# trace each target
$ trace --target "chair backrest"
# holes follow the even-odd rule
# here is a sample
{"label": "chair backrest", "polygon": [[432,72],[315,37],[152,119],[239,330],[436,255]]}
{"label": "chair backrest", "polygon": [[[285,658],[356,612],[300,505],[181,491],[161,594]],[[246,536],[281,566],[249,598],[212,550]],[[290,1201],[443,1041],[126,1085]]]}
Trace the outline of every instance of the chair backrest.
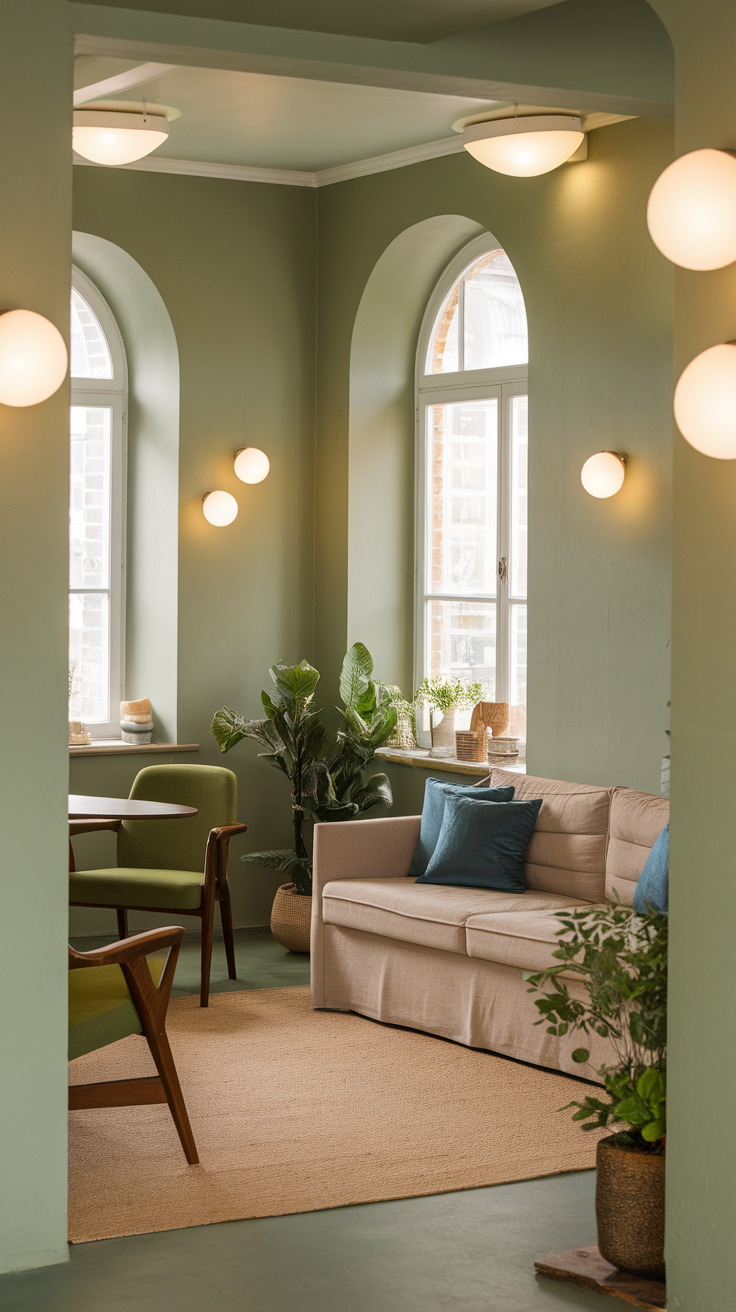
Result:
{"label": "chair backrest", "polygon": [[210,829],[235,823],[237,819],[237,779],[232,772],[222,767],[182,764],[149,766],[140,771],[131,787],[130,798],[179,804],[197,808],[198,815],[181,819],[160,819],[124,821],[118,831],[117,862],[119,867],[203,871],[207,840]]}

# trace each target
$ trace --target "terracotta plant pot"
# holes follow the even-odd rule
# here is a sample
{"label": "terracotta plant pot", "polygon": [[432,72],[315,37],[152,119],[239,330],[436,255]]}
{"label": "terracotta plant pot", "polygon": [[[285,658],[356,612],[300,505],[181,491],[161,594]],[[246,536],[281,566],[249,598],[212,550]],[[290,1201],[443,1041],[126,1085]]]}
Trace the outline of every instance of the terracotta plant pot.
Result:
{"label": "terracotta plant pot", "polygon": [[288,883],[279,887],[276,893],[271,914],[271,930],[274,937],[281,945],[293,952],[310,953],[310,940],[312,899],[311,895],[297,894],[293,883]]}
{"label": "terracotta plant pot", "polygon": [[599,1141],[597,1148],[596,1209],[599,1251],[606,1260],[623,1272],[663,1281],[665,1277],[664,1247],[665,1155],[638,1151],[620,1146],[610,1137]]}

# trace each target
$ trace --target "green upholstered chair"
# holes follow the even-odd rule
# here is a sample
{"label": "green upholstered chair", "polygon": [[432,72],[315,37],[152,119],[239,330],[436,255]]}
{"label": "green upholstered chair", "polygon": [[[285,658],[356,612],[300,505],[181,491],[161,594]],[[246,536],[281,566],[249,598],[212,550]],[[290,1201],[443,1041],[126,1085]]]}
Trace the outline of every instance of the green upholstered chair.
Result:
{"label": "green upholstered chair", "polygon": [[129,798],[197,807],[197,815],[174,819],[71,821],[70,836],[104,827],[117,831],[117,867],[75,872],[72,852],[70,863],[70,901],[72,905],[116,908],[120,938],[127,936],[127,908],[198,916],[202,922],[201,979],[200,1004],[208,1005],[215,907],[219,901],[229,978],[236,978],[231,902],[227,874],[229,838],[246,830],[246,825],[237,822],[237,782],[234,773],[221,767],[178,764],[150,766],[140,771],[133,784]]}
{"label": "green upholstered chair", "polygon": [[[69,947],[69,1060],[133,1034],[144,1034],[159,1075],[69,1086],[69,1110],[168,1102],[188,1163],[196,1164],[199,1159],[165,1027],[166,1016],[175,969],[184,930],[175,926],[140,934],[98,950],[80,953]],[[147,962],[147,954],[168,949],[165,961]]]}

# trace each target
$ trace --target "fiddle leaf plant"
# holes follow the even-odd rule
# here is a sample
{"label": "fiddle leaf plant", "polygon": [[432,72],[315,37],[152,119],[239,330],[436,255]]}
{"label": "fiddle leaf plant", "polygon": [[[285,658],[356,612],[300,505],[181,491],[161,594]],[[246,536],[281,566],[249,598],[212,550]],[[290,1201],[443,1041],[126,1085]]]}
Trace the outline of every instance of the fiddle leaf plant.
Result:
{"label": "fiddle leaf plant", "polygon": [[[579,909],[557,913],[559,946],[552,954],[560,964],[527,976],[529,991],[542,993],[534,1002],[541,1015],[536,1024],[547,1024],[547,1032],[560,1038],[572,1030],[609,1040],[616,1060],[596,1070],[608,1098],[589,1095],[568,1104],[562,1110],[575,1109],[573,1118],[585,1130],[617,1125],[624,1127],[615,1135],[618,1143],[648,1151],[663,1152],[666,1132],[667,954],[668,916],[657,913],[639,916],[616,900],[605,908]],[[590,1049],[582,1046],[572,1052],[573,1060],[582,1065],[590,1060]],[[568,981],[570,976],[583,987],[571,990]]]}
{"label": "fiddle leaf plant", "polygon": [[393,800],[387,775],[378,773],[365,780],[363,771],[395,728],[397,714],[391,698],[398,690],[372,679],[373,661],[363,643],[355,643],[345,656],[339,682],[342,721],[335,734],[327,731],[313,702],[320,673],[305,661],[289,666],[280,661],[270,671],[274,689],[261,695],[266,719],[250,721],[224,706],[215,715],[210,729],[224,754],[247,736],[265,749],[258,754],[290,779],[294,848],[247,854],[241,859],[289,874],[297,893],[311,895],[312,863],[306,840],[305,824],[352,819],[379,804],[391,805]]}

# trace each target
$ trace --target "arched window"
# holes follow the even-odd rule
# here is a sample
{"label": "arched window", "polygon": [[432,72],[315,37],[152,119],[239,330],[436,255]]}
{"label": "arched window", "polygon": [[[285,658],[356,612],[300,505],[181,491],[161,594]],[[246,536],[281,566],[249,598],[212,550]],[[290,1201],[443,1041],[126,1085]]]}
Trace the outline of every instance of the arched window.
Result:
{"label": "arched window", "polygon": [[486,700],[506,701],[513,707],[510,732],[524,735],[526,719],[527,423],[527,322],[522,290],[510,260],[488,233],[465,248],[446,271],[428,307],[419,341],[417,379],[419,505],[417,655],[417,677],[447,675],[482,683]]}
{"label": "arched window", "polygon": [[125,426],[127,403],[127,373],[123,342],[112,312],[96,287],[75,267],[72,278],[71,319],[71,359],[69,625],[70,715],[83,721],[95,738],[119,735],[119,711],[124,673],[125,465]]}

